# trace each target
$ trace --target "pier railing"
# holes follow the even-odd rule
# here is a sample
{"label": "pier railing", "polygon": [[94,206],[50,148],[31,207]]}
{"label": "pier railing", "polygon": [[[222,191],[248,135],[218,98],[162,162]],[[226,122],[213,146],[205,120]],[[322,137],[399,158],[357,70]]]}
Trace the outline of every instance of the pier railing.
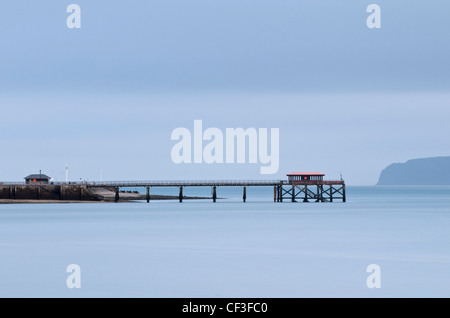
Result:
{"label": "pier railing", "polygon": [[[92,187],[150,187],[154,186],[163,187],[198,186],[262,186],[295,185],[299,185],[344,184],[344,180],[300,180],[296,181],[278,180],[150,180],[146,181],[75,181],[67,182],[53,181],[48,184],[51,185],[86,185]],[[36,183],[27,184],[24,182],[0,182],[0,185],[12,186],[17,185],[31,185],[29,186],[37,185],[42,186],[46,184]]]}
{"label": "pier railing", "polygon": [[138,187],[155,186],[164,187],[195,186],[268,186],[273,185],[273,186],[281,184],[284,181],[280,180],[158,180],[153,180],[151,181],[124,181],[92,182],[87,183],[88,185],[102,187],[100,186],[111,187]]}

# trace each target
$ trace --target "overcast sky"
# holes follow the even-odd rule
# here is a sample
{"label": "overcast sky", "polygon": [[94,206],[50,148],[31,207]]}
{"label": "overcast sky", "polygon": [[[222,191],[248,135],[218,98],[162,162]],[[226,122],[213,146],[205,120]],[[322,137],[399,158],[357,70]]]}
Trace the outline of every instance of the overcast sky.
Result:
{"label": "overcast sky", "polygon": [[[28,174],[40,171],[63,181],[65,164],[69,164],[70,179],[98,180],[157,179],[277,179],[292,171],[322,171],[331,179],[337,179],[341,171],[348,184],[361,185],[375,184],[382,169],[389,164],[414,158],[450,155],[450,37],[450,2],[446,0],[420,1],[251,0],[91,1],[18,1],[3,2],[0,11],[0,146],[1,152],[0,180],[20,180]],[[194,119],[202,119],[204,128],[280,128],[280,169],[276,175],[259,175],[260,164],[173,164],[170,153],[175,142],[170,139],[173,128],[185,127],[192,131]],[[382,29],[370,29],[366,27],[367,5],[377,3],[381,8]],[[72,2],[81,6],[81,29],[68,29],[66,8]]]}

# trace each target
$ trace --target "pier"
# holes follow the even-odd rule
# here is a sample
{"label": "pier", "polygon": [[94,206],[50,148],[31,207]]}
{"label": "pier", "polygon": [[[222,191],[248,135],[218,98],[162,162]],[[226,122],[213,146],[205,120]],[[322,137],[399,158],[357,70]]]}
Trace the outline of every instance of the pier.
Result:
{"label": "pier", "polygon": [[341,180],[337,181],[315,180],[299,180],[295,181],[277,180],[206,180],[186,181],[180,180],[178,181],[129,181],[101,182],[93,184],[89,184],[90,187],[112,187],[116,189],[116,201],[120,199],[119,189],[128,187],[133,188],[146,188],[146,201],[150,202],[150,189],[157,187],[175,187],[179,188],[179,194],[178,198],[179,202],[183,202],[183,189],[187,187],[210,187],[212,191],[212,199],[215,203],[217,199],[218,188],[223,187],[242,187],[242,199],[245,203],[247,199],[247,187],[273,187],[273,202],[333,202],[339,200],[346,203],[345,181]]}
{"label": "pier", "polygon": [[178,188],[178,197],[174,197],[180,202],[184,200],[183,190],[188,187],[211,187],[212,202],[217,202],[218,195],[221,187],[242,187],[242,201],[247,202],[247,187],[273,187],[273,202],[333,202],[337,201],[346,202],[345,185],[344,180],[334,181],[329,181],[319,178],[303,179],[291,177],[287,180],[204,180],[140,181],[74,182],[51,182],[47,184],[37,183],[0,183],[0,199],[19,200],[61,200],[96,201],[105,200],[102,192],[110,192],[114,202],[121,201],[121,189],[132,188],[145,188],[145,195],[139,195],[140,199],[150,202],[152,188],[165,187],[173,187]]}
{"label": "pier", "polygon": [[292,173],[287,175],[289,180],[190,180],[136,181],[78,182],[50,182],[46,184],[36,182],[18,183],[0,183],[0,199],[31,199],[38,200],[42,199],[57,200],[69,199],[74,200],[101,201],[102,197],[97,190],[106,189],[113,193],[113,199],[117,202],[121,200],[121,189],[128,188],[145,188],[145,195],[141,195],[144,200],[150,203],[151,195],[151,188],[164,187],[173,187],[178,188],[178,201],[182,203],[184,198],[183,191],[185,187],[211,187],[212,201],[217,202],[220,187],[242,187],[242,201],[247,202],[247,187],[273,187],[273,202],[334,202],[338,201],[346,202],[345,180],[323,180],[323,174],[317,173]]}

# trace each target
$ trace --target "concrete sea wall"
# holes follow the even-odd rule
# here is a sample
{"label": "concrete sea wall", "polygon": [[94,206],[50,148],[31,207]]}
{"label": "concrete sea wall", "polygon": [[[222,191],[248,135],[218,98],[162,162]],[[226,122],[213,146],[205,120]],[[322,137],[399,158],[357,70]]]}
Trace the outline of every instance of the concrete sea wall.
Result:
{"label": "concrete sea wall", "polygon": [[21,200],[59,200],[82,201],[99,201],[104,199],[102,197],[90,191],[86,185],[0,185],[0,199]]}

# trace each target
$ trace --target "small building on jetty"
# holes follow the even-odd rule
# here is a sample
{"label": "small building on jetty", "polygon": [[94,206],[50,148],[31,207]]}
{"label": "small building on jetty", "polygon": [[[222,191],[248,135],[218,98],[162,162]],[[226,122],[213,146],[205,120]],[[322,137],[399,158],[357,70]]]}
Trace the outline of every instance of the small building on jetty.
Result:
{"label": "small building on jetty", "polygon": [[323,176],[324,178],[325,174],[317,172],[292,172],[294,173],[289,173],[287,174],[289,183],[290,182],[301,181],[323,181]]}
{"label": "small building on jetty", "polygon": [[51,177],[41,173],[37,174],[31,174],[25,177],[25,183],[28,184],[33,184],[40,185],[49,184],[51,179]]}

